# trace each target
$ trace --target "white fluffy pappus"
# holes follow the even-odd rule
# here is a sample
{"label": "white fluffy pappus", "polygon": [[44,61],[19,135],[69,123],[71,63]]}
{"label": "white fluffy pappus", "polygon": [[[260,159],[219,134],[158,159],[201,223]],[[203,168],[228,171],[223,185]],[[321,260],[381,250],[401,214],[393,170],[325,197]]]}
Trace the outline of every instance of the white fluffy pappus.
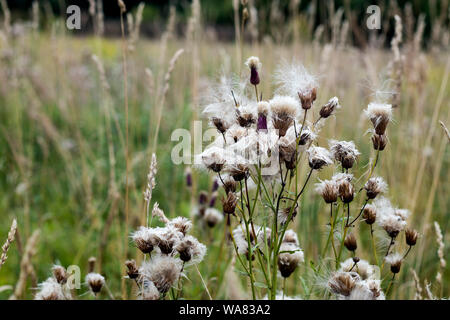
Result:
{"label": "white fluffy pappus", "polygon": [[306,68],[300,63],[288,63],[284,62],[279,65],[275,71],[275,83],[277,86],[276,94],[282,94],[289,95],[293,97],[297,97],[299,93],[304,95],[314,88],[318,88],[319,84],[318,85],[317,77],[308,72]]}
{"label": "white fluffy pappus", "polygon": [[34,299],[37,300],[66,300],[68,299],[65,294],[63,286],[59,283],[58,283],[56,279],[52,277],[51,277],[46,280],[38,285],[39,290],[36,294]]}

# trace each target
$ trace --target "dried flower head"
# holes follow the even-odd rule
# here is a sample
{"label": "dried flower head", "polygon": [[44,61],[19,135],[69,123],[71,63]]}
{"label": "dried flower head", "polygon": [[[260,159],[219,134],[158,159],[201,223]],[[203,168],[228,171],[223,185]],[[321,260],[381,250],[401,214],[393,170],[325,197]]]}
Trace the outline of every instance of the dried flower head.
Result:
{"label": "dried flower head", "polygon": [[139,275],[139,271],[135,260],[127,260],[125,263],[125,264],[127,268],[127,274],[130,279],[136,279]]}
{"label": "dried flower head", "polygon": [[320,183],[316,183],[315,186],[315,191],[321,195],[326,203],[333,203],[337,201],[339,190],[338,186],[335,181],[331,180],[325,180],[321,181],[320,179]]}
{"label": "dried flower head", "polygon": [[377,216],[376,212],[376,208],[375,206],[371,204],[367,204],[364,208],[362,218],[363,216],[364,221],[369,225],[372,225],[376,220],[376,216]]}
{"label": "dried flower head", "polygon": [[346,248],[350,251],[355,251],[357,248],[357,241],[355,235],[352,233],[351,233],[347,235],[344,241],[344,244]]}
{"label": "dried flower head", "polygon": [[179,216],[171,220],[167,223],[167,226],[169,226],[173,227],[179,231],[184,235],[185,235],[188,233],[192,226],[192,222],[188,219],[184,217]]}
{"label": "dried flower head", "polygon": [[328,282],[328,287],[332,293],[344,296],[349,296],[354,287],[355,287],[356,283],[355,277],[349,272],[343,272],[340,271],[333,273],[331,277]]}
{"label": "dried flower head", "polygon": [[365,111],[365,113],[372,123],[375,129],[375,133],[378,135],[384,135],[387,127],[392,118],[392,106],[389,104],[373,102],[370,103]]}
{"label": "dried flower head", "polygon": [[67,281],[67,273],[65,268],[59,265],[54,265],[52,268],[53,275],[57,282],[61,284],[65,284]]}
{"label": "dried flower head", "polygon": [[222,177],[223,185],[226,195],[227,194],[230,192],[235,192],[236,190],[236,182],[233,177],[229,175],[226,175]]}
{"label": "dried flower head", "polygon": [[400,272],[402,261],[402,257],[400,254],[396,253],[392,253],[385,258],[386,264],[387,262],[390,266],[391,272],[395,274]]}
{"label": "dried flower head", "polygon": [[359,259],[356,263],[354,258],[348,258],[348,259],[341,263],[339,271],[347,272],[351,272],[352,271],[358,273],[358,274],[362,280],[373,279],[376,275],[375,268],[376,267],[371,265],[365,260]]}
{"label": "dried flower head", "polygon": [[62,286],[55,278],[51,277],[52,278],[49,278],[38,286],[39,290],[35,296],[35,300],[67,300],[65,293],[64,295],[64,290]]}
{"label": "dried flower head", "polygon": [[204,166],[208,169],[214,172],[220,172],[223,168],[226,162],[226,158],[224,150],[218,147],[213,146],[205,150],[200,156]]}
{"label": "dried flower head", "polygon": [[287,169],[294,169],[296,165],[296,158],[297,160],[296,153],[296,143],[295,138],[289,138],[286,134],[286,136],[281,137],[278,142],[280,160],[285,163]]}
{"label": "dried flower head", "polygon": [[198,263],[202,261],[206,253],[206,246],[200,243],[195,237],[189,235],[185,237],[177,244],[176,249],[180,256],[180,258],[183,262]]}
{"label": "dried flower head", "polygon": [[315,140],[317,136],[314,132],[307,128],[303,128],[303,130],[301,130],[301,132],[299,136],[298,143],[301,146],[303,146]]}
{"label": "dried flower head", "polygon": [[387,190],[387,185],[383,178],[379,177],[373,177],[368,180],[364,186],[365,191],[366,189],[367,198],[370,199],[374,199],[377,195],[381,193],[385,193]]}
{"label": "dried flower head", "polygon": [[313,103],[316,99],[317,94],[317,90],[316,88],[312,88],[312,89],[305,92],[298,92],[298,96],[300,100],[301,104],[301,107],[305,110],[307,110],[311,108],[313,104]]}
{"label": "dried flower head", "polygon": [[246,66],[250,68],[251,73],[250,78],[250,83],[253,85],[258,85],[260,82],[259,74],[258,72],[261,67],[261,63],[258,57],[252,56],[248,58],[245,64],[246,64]]}
{"label": "dried flower head", "polygon": [[268,129],[267,120],[270,104],[266,101],[259,101],[257,105],[258,118],[257,123],[257,130],[266,130]]}
{"label": "dried flower head", "polygon": [[85,280],[92,292],[95,294],[99,293],[104,285],[105,285],[105,278],[101,275],[98,273],[91,272],[86,275]]}
{"label": "dried flower head", "polygon": [[145,261],[142,265],[139,270],[139,277],[140,281],[151,281],[155,286],[161,294],[166,294],[169,290],[179,278],[181,274],[182,263],[180,259],[177,259],[171,256],[165,255],[156,255],[152,257],[151,261]]}
{"label": "dried flower head", "polygon": [[160,298],[160,294],[158,290],[153,282],[148,280],[149,279],[144,279],[142,282],[139,293],[139,298],[143,300],[159,300]]}
{"label": "dried flower head", "polygon": [[332,115],[335,110],[340,108],[339,101],[337,97],[333,97],[323,106],[322,107],[319,113],[321,118],[327,118],[331,115]]}
{"label": "dried flower head", "polygon": [[282,277],[286,278],[290,276],[294,272],[297,267],[299,263],[304,261],[304,255],[302,250],[296,245],[292,243],[288,242],[283,242],[280,247],[280,253],[278,259],[278,267]]}
{"label": "dried flower head", "polygon": [[347,169],[352,168],[356,160],[361,153],[357,150],[353,141],[342,141],[330,140],[329,144],[330,146],[330,150],[335,160],[340,162],[343,168]]}
{"label": "dried flower head", "polygon": [[297,115],[298,111],[298,102],[290,96],[276,96],[269,101],[272,117],[272,121],[274,128],[278,130],[278,133],[280,137],[285,135],[290,126],[292,125]]}
{"label": "dried flower head", "polygon": [[235,109],[236,111],[236,119],[239,125],[244,128],[247,128],[251,126],[256,123],[257,120],[256,109],[254,104],[248,104]]}
{"label": "dried flower head", "polygon": [[296,208],[292,209],[292,207],[285,207],[287,208],[283,208],[279,209],[278,214],[278,219],[279,223],[283,225],[287,223],[289,218],[291,219],[288,221],[292,221],[295,217],[297,215],[297,211]]}
{"label": "dried flower head", "polygon": [[216,117],[212,117],[211,120],[212,123],[217,130],[222,134],[224,133],[230,128],[231,124],[226,121],[227,120],[222,118]]}
{"label": "dried flower head", "polygon": [[226,214],[234,214],[237,202],[237,198],[234,192],[229,192],[226,198],[222,199],[223,211]]}
{"label": "dried flower head", "polygon": [[417,231],[413,229],[408,228],[405,230],[405,234],[406,244],[410,246],[414,246],[415,245],[417,241],[418,235]]}
{"label": "dried flower head", "polygon": [[247,130],[241,126],[237,124],[233,124],[228,130],[226,134],[226,139],[232,141],[236,143],[237,142],[242,138],[246,136],[247,132]]}
{"label": "dried flower head", "polygon": [[227,168],[228,173],[232,176],[234,180],[238,182],[248,178],[249,174],[249,168],[247,164],[242,162],[243,163],[238,163],[231,165]]}
{"label": "dried flower head", "polygon": [[184,237],[183,233],[173,226],[168,226],[161,228],[156,228],[156,234],[158,246],[162,254],[170,255],[173,253],[175,245]]}
{"label": "dried flower head", "polygon": [[209,227],[213,227],[219,223],[223,220],[223,215],[221,212],[214,208],[207,208],[204,215],[204,219],[206,223]]}
{"label": "dried flower head", "polygon": [[326,149],[321,147],[312,146],[307,149],[309,164],[310,168],[317,170],[319,170],[323,167],[329,165],[333,163],[330,152]]}

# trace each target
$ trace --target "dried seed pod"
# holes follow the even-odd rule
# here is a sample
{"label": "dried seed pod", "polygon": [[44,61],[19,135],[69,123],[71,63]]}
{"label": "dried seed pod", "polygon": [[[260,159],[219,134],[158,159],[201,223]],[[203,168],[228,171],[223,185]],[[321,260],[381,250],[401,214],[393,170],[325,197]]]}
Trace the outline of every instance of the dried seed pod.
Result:
{"label": "dried seed pod", "polygon": [[328,118],[336,109],[340,108],[339,102],[337,97],[333,97],[322,107],[319,113],[321,118]]}
{"label": "dried seed pod", "polygon": [[413,229],[409,229],[409,228],[405,230],[405,234],[406,244],[410,246],[414,246],[415,245],[417,241],[418,235],[417,231]]}
{"label": "dried seed pod", "polygon": [[373,177],[368,180],[364,186],[365,191],[366,189],[366,194],[368,199],[374,199],[379,194],[386,191],[387,189],[387,185],[381,177]]}
{"label": "dried seed pod", "polygon": [[395,274],[400,272],[401,267],[402,263],[402,256],[399,254],[397,252],[386,257],[385,259],[388,264],[390,264],[390,268],[391,272]]}
{"label": "dried seed pod", "polygon": [[351,233],[347,235],[344,241],[344,244],[346,248],[350,251],[354,252],[357,248],[357,242],[356,238],[353,233]]}

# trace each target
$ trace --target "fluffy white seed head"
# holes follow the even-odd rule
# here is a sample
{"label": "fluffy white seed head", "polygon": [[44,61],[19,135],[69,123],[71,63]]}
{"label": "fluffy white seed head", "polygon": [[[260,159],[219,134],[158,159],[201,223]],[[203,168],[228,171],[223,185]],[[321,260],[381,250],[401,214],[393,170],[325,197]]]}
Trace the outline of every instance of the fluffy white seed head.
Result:
{"label": "fluffy white seed head", "polygon": [[314,75],[310,74],[302,64],[298,64],[294,63],[290,64],[286,63],[282,63],[282,64],[278,66],[275,72],[275,82],[277,86],[276,93],[281,94],[288,95],[294,97],[298,97],[298,94],[306,94],[315,88],[318,88],[318,84],[317,79]]}
{"label": "fluffy white seed head", "polygon": [[102,288],[105,284],[105,278],[101,275],[99,273],[91,272],[92,273],[88,273],[85,278],[85,281],[88,285],[91,291],[95,294],[96,294],[101,291]]}
{"label": "fluffy white seed head", "polygon": [[64,293],[64,291],[63,287],[55,278],[51,277],[45,281],[39,284],[38,289],[39,287],[39,290],[35,296],[34,300],[65,300],[67,299]]}
{"label": "fluffy white seed head", "polygon": [[366,110],[364,111],[366,115],[372,123],[375,129],[376,134],[380,135],[384,134],[388,124],[392,118],[392,105],[384,103],[370,102]]}
{"label": "fluffy white seed head", "polygon": [[163,294],[168,292],[169,290],[179,278],[181,274],[182,263],[180,259],[177,259],[171,256],[165,255],[154,255],[151,260],[143,262],[142,266],[139,268],[140,280],[143,281],[151,281],[155,286],[159,292]]}
{"label": "fluffy white seed head", "polygon": [[307,150],[309,162],[309,164],[312,169],[314,169],[318,170],[325,166],[329,165],[333,163],[330,152],[326,149],[322,147],[312,146]]}

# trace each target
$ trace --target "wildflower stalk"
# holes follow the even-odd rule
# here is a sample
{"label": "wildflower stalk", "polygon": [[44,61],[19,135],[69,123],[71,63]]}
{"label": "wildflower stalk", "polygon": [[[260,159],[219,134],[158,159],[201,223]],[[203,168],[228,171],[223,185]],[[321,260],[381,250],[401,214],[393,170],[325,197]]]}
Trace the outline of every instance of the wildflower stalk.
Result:
{"label": "wildflower stalk", "polygon": [[[273,266],[272,275],[272,283],[271,300],[275,299],[276,295],[276,291],[277,285],[276,287],[277,275],[277,259],[281,244],[289,223],[291,221],[295,208],[300,197],[303,193],[313,172],[313,168],[311,168],[303,186],[301,190],[297,195],[290,209],[288,216],[287,221],[283,226],[281,232],[280,237],[278,237],[276,232],[276,237],[274,240],[275,249],[272,253],[272,268]],[[278,197],[278,201],[282,196],[281,192]],[[277,216],[278,210],[276,210],[275,216]],[[279,208],[277,204],[277,209]]]}
{"label": "wildflower stalk", "polygon": [[374,258],[377,266],[379,266],[379,264],[377,254],[375,243],[373,226],[371,223],[370,228],[370,230],[371,240],[373,252]]}
{"label": "wildflower stalk", "polygon": [[390,297],[389,296],[390,290],[394,281],[395,277],[396,274],[394,273],[392,277],[386,290],[386,298]]}

